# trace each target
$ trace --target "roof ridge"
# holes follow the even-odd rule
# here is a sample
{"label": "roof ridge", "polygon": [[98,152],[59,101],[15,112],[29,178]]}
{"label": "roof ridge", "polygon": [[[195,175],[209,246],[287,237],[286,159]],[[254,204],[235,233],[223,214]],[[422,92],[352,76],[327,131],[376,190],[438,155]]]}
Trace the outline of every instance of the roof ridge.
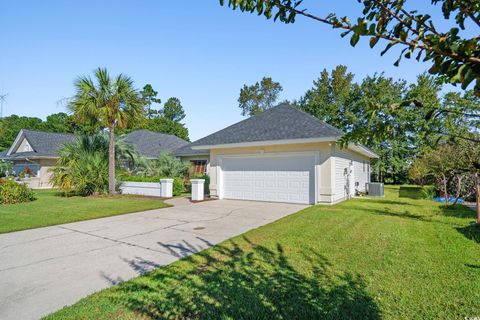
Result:
{"label": "roof ridge", "polygon": [[49,131],[41,130],[30,129],[22,128],[21,131],[26,132],[44,133],[53,134],[64,135],[68,135],[72,136],[76,135],[74,133],[62,132]]}
{"label": "roof ridge", "polygon": [[151,133],[157,135],[161,135],[170,137],[174,137],[174,138],[182,140],[186,142],[189,142],[185,140],[184,139],[177,136],[176,135],[167,133],[154,131],[147,129],[143,129],[145,128],[141,129],[135,130],[125,134],[125,136],[127,136],[134,133],[139,132],[146,132]]}
{"label": "roof ridge", "polygon": [[344,134],[346,133],[336,127],[316,117],[309,113],[294,106],[289,104],[288,106],[289,106],[306,115],[312,118],[317,121],[318,121],[334,130],[342,132],[342,134]]}

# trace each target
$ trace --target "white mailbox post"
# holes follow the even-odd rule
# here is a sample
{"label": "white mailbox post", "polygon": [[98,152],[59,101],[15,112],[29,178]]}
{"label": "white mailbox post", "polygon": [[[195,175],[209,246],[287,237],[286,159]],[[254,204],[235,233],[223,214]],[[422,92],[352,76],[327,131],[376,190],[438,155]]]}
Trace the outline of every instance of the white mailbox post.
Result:
{"label": "white mailbox post", "polygon": [[205,179],[192,179],[190,180],[191,184],[192,200],[193,201],[203,201],[204,199],[204,185]]}
{"label": "white mailbox post", "polygon": [[173,195],[173,179],[160,179],[160,193],[161,197],[167,198],[171,198]]}

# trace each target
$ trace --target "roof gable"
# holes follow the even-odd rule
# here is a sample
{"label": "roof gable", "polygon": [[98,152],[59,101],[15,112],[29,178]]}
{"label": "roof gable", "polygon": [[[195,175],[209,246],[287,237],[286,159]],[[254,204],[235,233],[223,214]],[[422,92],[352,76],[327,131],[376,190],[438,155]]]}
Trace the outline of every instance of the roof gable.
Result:
{"label": "roof gable", "polygon": [[72,142],[74,139],[74,135],[66,133],[57,133],[22,129],[17,136],[7,154],[10,155],[17,153],[23,153],[27,152],[45,156],[58,156],[58,151],[64,144]]}
{"label": "roof gable", "polygon": [[338,137],[344,134],[342,131],[288,104],[284,103],[267,110],[260,114],[239,122],[194,142],[191,146],[205,146],[240,143],[266,141],[319,138],[331,138]]}

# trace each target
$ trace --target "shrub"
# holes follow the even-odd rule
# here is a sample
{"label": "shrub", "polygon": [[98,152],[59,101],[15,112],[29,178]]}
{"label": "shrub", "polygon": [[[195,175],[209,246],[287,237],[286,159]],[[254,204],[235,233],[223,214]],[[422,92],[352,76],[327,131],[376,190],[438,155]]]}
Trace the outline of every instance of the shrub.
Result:
{"label": "shrub", "polygon": [[146,176],[154,176],[176,178],[174,177],[182,178],[186,177],[191,166],[190,162],[182,161],[170,154],[162,152],[157,159],[146,159],[141,157],[136,160],[135,167],[133,171],[135,175]]}
{"label": "shrub", "polygon": [[173,196],[177,196],[181,195],[184,191],[184,180],[180,178],[174,178],[173,185]]}
{"label": "shrub", "polygon": [[8,176],[8,175],[12,175],[13,169],[12,163],[8,161],[2,160],[0,160],[0,178]]}
{"label": "shrub", "polygon": [[117,176],[117,180],[121,181],[138,182],[156,182],[158,183],[160,179],[160,177],[156,176],[142,176],[123,174],[121,174]]}
{"label": "shrub", "polygon": [[[73,142],[65,145],[60,151],[60,158],[56,165],[51,169],[52,173],[51,181],[53,185],[59,188],[66,195],[73,191],[81,195],[85,196],[102,193],[106,193],[108,188],[108,156],[109,140],[106,135],[101,134],[97,135],[79,137]],[[117,158],[129,152],[128,148],[117,144],[116,153]]]}
{"label": "shrub", "polygon": [[436,193],[435,186],[423,186],[421,189],[421,194],[423,199],[427,199],[431,200],[435,197]]}
{"label": "shrub", "polygon": [[25,184],[21,184],[11,180],[4,180],[0,179],[0,204],[12,204],[31,201],[35,200],[34,192]]}

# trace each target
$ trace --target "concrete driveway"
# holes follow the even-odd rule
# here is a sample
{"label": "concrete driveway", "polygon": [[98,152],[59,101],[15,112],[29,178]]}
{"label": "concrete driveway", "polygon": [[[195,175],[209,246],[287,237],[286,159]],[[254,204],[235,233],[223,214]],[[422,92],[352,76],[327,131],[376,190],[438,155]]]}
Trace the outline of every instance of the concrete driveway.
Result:
{"label": "concrete driveway", "polygon": [[67,305],[73,304],[87,295],[199,251],[239,234],[271,222],[306,207],[302,205],[228,200],[209,201],[193,204],[182,198],[172,200],[173,207],[30,230],[0,235],[0,319],[37,319]]}

